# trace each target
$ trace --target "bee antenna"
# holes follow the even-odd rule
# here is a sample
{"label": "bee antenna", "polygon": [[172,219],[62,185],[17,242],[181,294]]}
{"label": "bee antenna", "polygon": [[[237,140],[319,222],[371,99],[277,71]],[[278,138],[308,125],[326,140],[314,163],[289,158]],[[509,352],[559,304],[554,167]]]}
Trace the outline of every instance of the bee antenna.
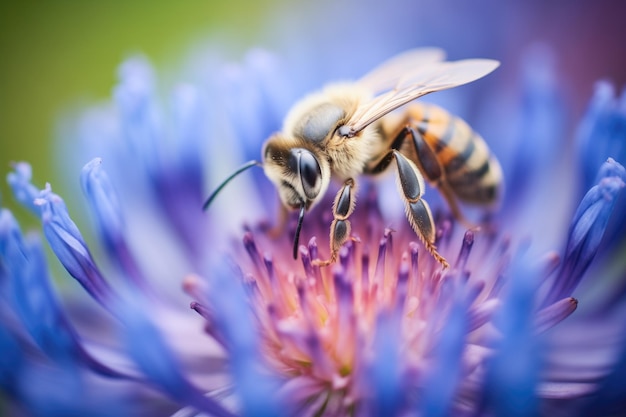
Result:
{"label": "bee antenna", "polygon": [[293,258],[297,260],[297,252],[299,243],[299,239],[305,212],[305,203],[301,201],[300,209],[297,226],[294,238],[293,253]]}
{"label": "bee antenna", "polygon": [[223,181],[218,187],[208,198],[203,205],[202,208],[205,212],[209,206],[215,198],[220,191],[233,179],[238,175],[248,169],[254,166],[262,166],[261,162],[254,160],[247,162],[239,168]]}

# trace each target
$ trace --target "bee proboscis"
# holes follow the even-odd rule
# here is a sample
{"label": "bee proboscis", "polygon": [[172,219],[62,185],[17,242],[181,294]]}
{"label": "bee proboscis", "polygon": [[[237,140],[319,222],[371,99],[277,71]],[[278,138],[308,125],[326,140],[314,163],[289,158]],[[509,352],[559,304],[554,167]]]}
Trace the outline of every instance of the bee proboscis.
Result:
{"label": "bee proboscis", "polygon": [[403,53],[388,60],[355,82],[330,84],[297,102],[286,116],[282,130],[272,135],[265,143],[262,150],[262,162],[250,161],[226,179],[206,201],[205,209],[228,182],[249,167],[259,165],[278,190],[284,214],[289,210],[299,210],[298,223],[294,239],[293,255],[296,259],[300,232],[305,212],[323,198],[333,177],[342,183],[332,205],[333,220],[330,226],[330,254],[328,260],[316,260],[317,265],[328,265],[336,260],[339,249],[350,237],[351,228],[349,218],[354,210],[358,175],[376,175],[395,165],[401,197],[404,201],[408,221],[428,252],[445,268],[450,265],[437,251],[435,244],[435,226],[429,205],[423,198],[425,180],[440,191],[455,218],[466,223],[458,202],[489,206],[496,202],[501,191],[502,175],[499,163],[490,152],[484,140],[461,119],[436,106],[413,101],[423,95],[469,83],[490,73],[499,65],[498,61],[488,59],[444,60],[445,53],[439,48],[418,48]]}

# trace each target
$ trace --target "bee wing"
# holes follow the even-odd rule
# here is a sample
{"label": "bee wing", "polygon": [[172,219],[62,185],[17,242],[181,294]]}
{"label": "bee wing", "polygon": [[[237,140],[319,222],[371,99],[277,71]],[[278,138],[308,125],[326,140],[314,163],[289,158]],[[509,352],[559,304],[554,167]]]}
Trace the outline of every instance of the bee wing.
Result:
{"label": "bee wing", "polygon": [[356,82],[373,93],[378,93],[395,88],[400,80],[406,75],[408,70],[412,72],[432,63],[443,61],[445,58],[445,53],[441,48],[428,48],[412,49],[394,56],[373,69]]}
{"label": "bee wing", "polygon": [[459,61],[447,62],[435,62],[408,74],[398,80],[395,89],[376,97],[358,108],[354,115],[350,118],[343,129],[351,137],[373,122],[399,107],[424,95],[434,92],[459,86],[481,78],[496,69],[499,65],[498,61],[486,59],[468,59]]}

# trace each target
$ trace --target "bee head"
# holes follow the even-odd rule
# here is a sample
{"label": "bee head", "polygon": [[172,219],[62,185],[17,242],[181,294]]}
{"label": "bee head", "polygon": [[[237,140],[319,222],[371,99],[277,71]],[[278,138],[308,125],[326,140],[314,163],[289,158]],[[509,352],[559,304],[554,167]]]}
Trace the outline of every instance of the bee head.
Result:
{"label": "bee head", "polygon": [[290,209],[297,209],[303,206],[307,209],[311,208],[324,194],[330,182],[330,168],[328,162],[316,155],[315,150],[302,147],[288,146],[281,136],[275,135],[266,142],[263,152],[263,167],[268,178],[275,184],[283,204]]}

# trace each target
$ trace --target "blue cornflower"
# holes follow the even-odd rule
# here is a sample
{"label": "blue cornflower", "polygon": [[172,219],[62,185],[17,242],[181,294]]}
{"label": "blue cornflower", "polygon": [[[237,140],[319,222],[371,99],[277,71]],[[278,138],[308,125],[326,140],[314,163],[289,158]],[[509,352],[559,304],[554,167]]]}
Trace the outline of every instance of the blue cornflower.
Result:
{"label": "blue cornflower", "polygon": [[[173,88],[170,114],[157,105],[156,76],[145,58],[132,58],[121,65],[112,103],[90,110],[77,122],[75,134],[82,142],[73,154],[87,159],[79,178],[100,246],[89,245],[62,198],[49,186],[34,186],[30,165],[17,162],[8,177],[15,199],[41,220],[44,236],[56,258],[81,288],[52,280],[39,234],[23,234],[10,211],[0,210],[0,387],[12,412],[30,415],[424,415],[486,415],[517,416],[619,413],[626,390],[619,377],[626,361],[623,320],[624,282],[608,287],[606,276],[623,278],[625,268],[618,255],[623,244],[624,212],[620,200],[626,180],[623,164],[623,108],[608,84],[600,84],[579,131],[577,153],[593,156],[552,168],[565,144],[564,105],[555,83],[549,50],[541,48],[528,55],[523,77],[523,99],[509,110],[523,121],[492,121],[512,145],[498,145],[508,187],[502,207],[486,230],[467,230],[451,218],[433,190],[428,190],[436,216],[438,250],[449,260],[452,268],[444,271],[419,243],[386,194],[386,185],[362,181],[358,207],[351,218],[354,238],[341,247],[337,264],[323,268],[313,262],[328,246],[330,195],[308,214],[301,234],[309,240],[298,248],[299,260],[292,260],[293,217],[282,236],[270,238],[267,224],[277,210],[274,189],[259,171],[240,178],[205,215],[200,208],[208,190],[241,159],[257,158],[263,140],[280,126],[283,115],[313,75],[302,70],[291,80],[285,68],[298,68],[260,48],[249,53],[241,65],[227,64],[209,72],[216,86],[188,83]],[[466,99],[454,91],[446,99],[458,105]],[[586,291],[599,283],[603,286],[590,296]],[[584,180],[571,173],[584,172]]]}

